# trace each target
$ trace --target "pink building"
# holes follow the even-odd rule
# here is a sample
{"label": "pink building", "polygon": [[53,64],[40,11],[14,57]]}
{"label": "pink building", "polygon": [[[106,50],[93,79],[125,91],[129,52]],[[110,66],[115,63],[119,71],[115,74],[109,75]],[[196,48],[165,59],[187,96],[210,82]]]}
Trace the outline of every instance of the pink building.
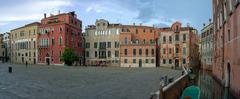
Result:
{"label": "pink building", "polygon": [[239,4],[240,0],[213,0],[213,4],[214,34],[214,50],[213,73],[216,78],[226,87],[230,87],[230,91],[237,97],[240,97],[240,77],[239,79],[240,71],[240,52],[239,54],[240,48],[240,9]]}
{"label": "pink building", "polygon": [[83,52],[83,41],[82,28],[82,24],[81,20],[77,19],[77,15],[73,12],[68,12],[70,13],[60,13],[57,15],[51,15],[50,17],[46,17],[46,14],[44,14],[44,18],[41,20],[41,24],[39,28],[38,41],[38,63],[40,64],[63,65],[63,62],[59,61],[61,56],[64,52],[64,48],[69,47],[67,48],[72,48],[75,50],[76,56],[77,54],[80,58],[79,62],[76,63],[81,64],[85,63],[83,62]]}

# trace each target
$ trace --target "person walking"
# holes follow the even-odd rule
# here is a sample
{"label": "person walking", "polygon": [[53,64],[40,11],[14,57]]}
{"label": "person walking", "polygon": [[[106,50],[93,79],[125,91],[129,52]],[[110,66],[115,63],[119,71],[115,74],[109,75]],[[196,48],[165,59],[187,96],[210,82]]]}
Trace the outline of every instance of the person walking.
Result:
{"label": "person walking", "polygon": [[28,62],[26,60],[26,69],[28,66]]}

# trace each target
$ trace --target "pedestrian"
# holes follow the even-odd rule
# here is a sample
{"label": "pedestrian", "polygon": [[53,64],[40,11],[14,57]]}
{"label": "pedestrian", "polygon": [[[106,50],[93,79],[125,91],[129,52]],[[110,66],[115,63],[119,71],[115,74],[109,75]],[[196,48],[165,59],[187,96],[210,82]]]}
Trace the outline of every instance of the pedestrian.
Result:
{"label": "pedestrian", "polygon": [[26,69],[28,66],[28,62],[26,60]]}

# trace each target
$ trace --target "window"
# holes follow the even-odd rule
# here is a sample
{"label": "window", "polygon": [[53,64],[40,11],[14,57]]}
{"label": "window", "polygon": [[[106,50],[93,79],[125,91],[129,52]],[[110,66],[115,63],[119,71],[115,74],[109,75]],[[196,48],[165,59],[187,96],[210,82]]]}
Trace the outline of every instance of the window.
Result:
{"label": "window", "polygon": [[146,31],[144,28],[143,30],[144,34]]}
{"label": "window", "polygon": [[138,34],[138,29],[136,29],[136,34]]}
{"label": "window", "polygon": [[169,54],[172,54],[172,50],[173,49],[169,48]]}
{"label": "window", "polygon": [[147,48],[145,54],[146,52],[146,56],[148,56],[148,50]]}
{"label": "window", "polygon": [[183,64],[186,64],[186,60],[187,59],[183,58]]}
{"label": "window", "polygon": [[172,40],[172,37],[170,35],[169,37],[169,41],[171,44]]}
{"label": "window", "polygon": [[179,48],[176,48],[176,53],[179,53]]}
{"label": "window", "polygon": [[163,54],[166,54],[166,48],[163,49]]}
{"label": "window", "polygon": [[98,47],[98,43],[96,42],[94,42],[94,48],[97,48]]}
{"label": "window", "polygon": [[62,27],[61,25],[59,30],[60,30],[61,33],[62,31]]}
{"label": "window", "polygon": [[86,57],[89,57],[89,51],[86,51]]}
{"label": "window", "polygon": [[186,55],[186,47],[183,47],[183,55]]}
{"label": "window", "polygon": [[141,57],[142,53],[142,49],[139,49],[139,54]]}
{"label": "window", "polygon": [[164,35],[163,39],[163,43],[166,43],[166,37]]}
{"label": "window", "polygon": [[128,63],[128,60],[126,59],[124,59],[124,63]]}
{"label": "window", "polygon": [[62,45],[62,37],[60,37],[59,42],[60,45]]}
{"label": "window", "polygon": [[179,35],[177,33],[175,36],[175,41],[179,41]]}
{"label": "window", "polygon": [[179,26],[177,24],[176,28],[176,32],[179,32]]}
{"label": "window", "polygon": [[133,59],[133,63],[136,63],[136,59]]}
{"label": "window", "polygon": [[115,42],[115,48],[119,48],[119,46],[118,42]]}
{"label": "window", "polygon": [[95,53],[95,58],[97,58],[98,54],[96,50]]}
{"label": "window", "polygon": [[108,42],[108,48],[111,48],[111,42]]}
{"label": "window", "polygon": [[86,44],[86,48],[90,48],[90,43],[88,41]]}
{"label": "window", "polygon": [[163,60],[163,64],[166,64],[166,60],[164,58]]}
{"label": "window", "polygon": [[52,34],[54,31],[54,27],[52,27]]}
{"label": "window", "polygon": [[124,51],[125,56],[126,55],[128,54],[128,50],[126,48]]}
{"label": "window", "polygon": [[147,43],[146,42],[145,38],[143,41],[143,44]]}
{"label": "window", "polygon": [[115,57],[119,57],[119,51],[115,51]]}
{"label": "window", "polygon": [[169,64],[172,64],[172,59],[169,59]]}
{"label": "window", "polygon": [[147,60],[146,58],[145,63],[148,63],[148,59]]}
{"label": "window", "polygon": [[54,38],[52,38],[52,45],[54,45]]}
{"label": "window", "polygon": [[228,0],[229,2],[229,10],[232,11],[233,9],[232,0]]}
{"label": "window", "polygon": [[186,34],[183,34],[183,41],[186,41]]}
{"label": "window", "polygon": [[111,51],[108,51],[108,57],[111,57]]}
{"label": "window", "polygon": [[151,59],[151,63],[154,63],[154,59]]}
{"label": "window", "polygon": [[125,44],[129,43],[128,42],[128,38],[126,36],[125,38]]}
{"label": "window", "polygon": [[151,52],[151,53],[153,57],[155,52],[153,48]]}
{"label": "window", "polygon": [[136,56],[136,49],[133,49],[133,55]]}

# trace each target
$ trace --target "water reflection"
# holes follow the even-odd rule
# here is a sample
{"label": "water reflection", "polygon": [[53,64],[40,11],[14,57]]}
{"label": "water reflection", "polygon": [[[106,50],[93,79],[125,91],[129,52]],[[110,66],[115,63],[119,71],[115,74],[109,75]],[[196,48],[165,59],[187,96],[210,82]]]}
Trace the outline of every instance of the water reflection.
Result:
{"label": "water reflection", "polygon": [[221,84],[214,79],[211,73],[212,72],[204,71],[200,71],[198,74],[197,84],[200,88],[201,90],[201,99],[235,99],[229,91],[229,89],[228,88],[224,88]]}

